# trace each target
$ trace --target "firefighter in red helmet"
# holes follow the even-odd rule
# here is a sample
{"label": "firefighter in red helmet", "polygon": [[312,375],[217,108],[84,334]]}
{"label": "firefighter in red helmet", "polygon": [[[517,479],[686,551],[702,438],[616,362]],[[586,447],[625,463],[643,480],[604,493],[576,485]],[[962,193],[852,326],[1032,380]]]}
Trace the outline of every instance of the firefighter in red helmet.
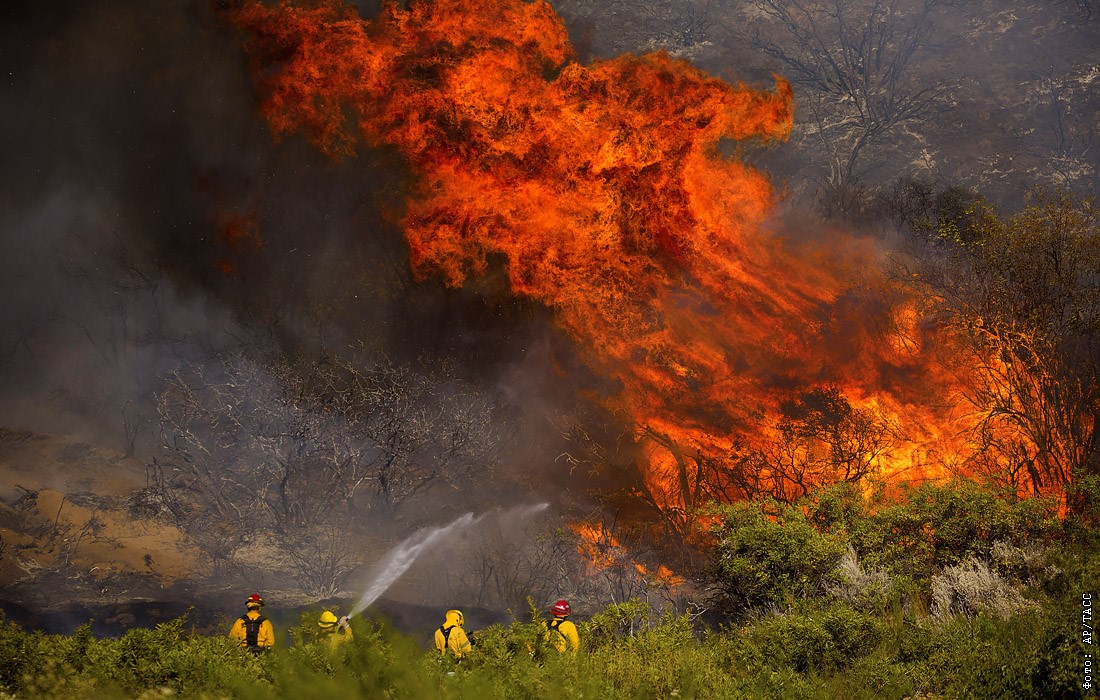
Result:
{"label": "firefighter in red helmet", "polygon": [[264,604],[262,597],[257,594],[252,594],[246,600],[246,613],[236,620],[229,633],[230,637],[239,640],[240,646],[255,654],[266,652],[275,644],[275,638],[271,622],[264,617],[260,611]]}
{"label": "firefighter in red helmet", "polygon": [[546,622],[545,640],[554,648],[561,653],[569,652],[575,654],[579,650],[580,644],[577,626],[566,618],[571,614],[571,609],[567,600],[558,600],[551,608],[553,619]]}

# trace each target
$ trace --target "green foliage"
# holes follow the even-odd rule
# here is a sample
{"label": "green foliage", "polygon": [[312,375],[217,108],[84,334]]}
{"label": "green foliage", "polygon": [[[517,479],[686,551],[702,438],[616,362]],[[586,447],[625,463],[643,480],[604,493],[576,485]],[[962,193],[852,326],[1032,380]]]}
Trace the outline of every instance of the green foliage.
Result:
{"label": "green foliage", "polygon": [[30,695],[46,697],[76,697],[82,695],[136,694],[152,688],[170,688],[172,692],[187,695],[209,687],[232,687],[241,673],[226,660],[241,661],[257,671],[253,678],[261,679],[260,664],[250,657],[241,659],[242,653],[229,638],[195,636],[184,633],[185,617],[148,629],[134,629],[118,640],[94,639],[88,625],[81,626],[71,637],[26,633],[14,624],[5,623],[0,628],[0,679],[3,689],[23,691]]}
{"label": "green foliage", "polygon": [[903,490],[901,498],[866,501],[853,485],[839,484],[814,492],[801,502],[808,521],[821,531],[844,537],[853,545],[866,565],[887,570],[893,575],[916,580],[926,579],[948,566],[956,565],[969,558],[989,558],[993,547],[998,542],[1019,545],[1033,543],[1048,544],[1064,535],[1063,525],[1057,517],[1057,503],[1051,498],[1021,498],[1009,490],[995,490],[967,479],[941,485],[927,483]]}
{"label": "green foliage", "polygon": [[864,516],[865,505],[863,497],[857,484],[849,482],[839,482],[819,489],[807,495],[802,501],[808,521],[819,531],[844,533],[854,523]]}
{"label": "green foliage", "polygon": [[1070,530],[1070,534],[1076,539],[1086,540],[1095,536],[1100,528],[1100,474],[1086,474],[1078,476],[1077,480],[1067,488],[1067,503],[1070,511],[1067,515],[1066,522]]}
{"label": "green foliage", "polygon": [[[596,611],[578,624],[583,647],[578,655],[553,652],[543,642],[545,628],[535,608],[529,620],[472,631],[478,643],[462,663],[445,662],[432,650],[401,634],[382,624],[355,618],[353,639],[335,648],[315,642],[316,610],[278,637],[289,642],[262,656],[251,656],[224,636],[205,637],[190,633],[183,618],[149,629],[135,629],[118,639],[95,639],[86,625],[67,637],[28,632],[0,621],[0,697],[98,698],[178,696],[184,698],[438,698],[445,700],[496,698],[848,698],[1052,698],[1081,695],[1080,594],[1100,591],[1100,541],[1081,518],[1059,524],[1049,503],[985,491],[971,483],[914,488],[902,501],[886,505],[844,485],[822,490],[794,507],[771,502],[723,507],[714,533],[715,577],[725,576],[722,600],[736,602],[743,624],[718,630],[700,628],[691,617],[653,609],[647,601],[630,600]],[[928,615],[929,571],[939,578],[963,556],[1004,569],[1013,595],[1027,598],[1002,618],[979,606],[965,615]],[[837,562],[848,547],[861,547],[863,558],[893,572],[888,603],[863,606],[857,596],[836,596]]]}
{"label": "green foliage", "polygon": [[738,617],[751,610],[779,605],[797,598],[807,598],[822,593],[827,583],[835,580],[835,570],[846,548],[845,542],[834,534],[818,532],[800,509],[771,501],[764,504],[743,503],[722,507],[718,512],[720,520],[714,531],[712,583],[721,591],[720,604],[729,614]]}
{"label": "green foliage", "polygon": [[918,580],[929,578],[945,567],[958,564],[970,557],[987,558],[994,543],[1050,542],[1061,532],[1054,501],[1035,498],[1022,499],[1009,492],[996,493],[973,482],[961,480],[944,486],[924,484],[907,492],[903,501],[886,507],[848,523],[852,543],[868,565],[885,568],[890,573]]}
{"label": "green foliage", "polygon": [[840,604],[822,606],[806,606],[803,612],[764,617],[753,626],[750,634],[753,641],[773,663],[803,672],[814,670],[833,670],[845,667],[855,659],[872,651],[883,636],[879,624],[873,617]]}
{"label": "green foliage", "polygon": [[651,611],[648,603],[644,601],[632,600],[618,604],[614,604],[595,614],[585,625],[586,638],[590,640],[590,644],[599,644],[626,637],[632,637],[650,626]]}
{"label": "green foliage", "polygon": [[[0,664],[5,692],[21,697],[158,697],[169,693],[179,697],[296,698],[584,698],[734,698],[1073,697],[1079,687],[1076,592],[1009,620],[981,615],[973,620],[958,618],[939,625],[911,615],[871,615],[840,603],[800,602],[783,615],[759,616],[743,627],[700,633],[689,617],[665,613],[654,620],[643,602],[636,601],[599,611],[592,622],[580,625],[586,648],[578,655],[548,654],[539,658],[528,645],[539,637],[539,622],[518,622],[477,631],[478,645],[463,665],[441,664],[434,653],[381,625],[354,619],[355,639],[335,649],[310,642],[252,657],[221,636],[211,638],[186,634],[183,619],[149,630],[133,630],[120,639],[93,639],[85,627],[68,637],[25,632],[10,623],[0,628]],[[1075,562],[1067,553],[1065,563],[1075,583],[1100,584],[1083,559]],[[600,642],[588,643],[598,629]]]}
{"label": "green foliage", "polygon": [[[715,602],[732,620],[742,619],[750,611],[782,609],[805,599],[837,599],[863,610],[884,613],[903,608],[928,613],[931,606],[940,614],[987,609],[1007,614],[1028,604],[1017,589],[1019,584],[1034,583],[1050,575],[1044,556],[1051,545],[1067,537],[1080,542],[1057,517],[1057,504],[1051,499],[1018,497],[1014,492],[993,490],[971,481],[961,480],[943,485],[926,484],[902,491],[901,498],[866,497],[851,484],[838,484],[812,493],[792,507],[773,502],[729,506],[718,511],[710,582],[717,592]],[[1092,531],[1080,523],[1075,527],[1083,533]]]}

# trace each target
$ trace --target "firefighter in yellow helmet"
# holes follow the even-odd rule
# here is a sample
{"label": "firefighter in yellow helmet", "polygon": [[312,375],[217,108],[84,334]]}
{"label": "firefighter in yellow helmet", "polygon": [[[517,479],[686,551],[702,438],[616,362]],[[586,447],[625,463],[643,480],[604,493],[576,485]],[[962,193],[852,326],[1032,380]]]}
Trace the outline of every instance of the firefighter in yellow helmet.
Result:
{"label": "firefighter in yellow helmet", "polygon": [[462,612],[457,610],[449,610],[446,614],[444,623],[436,630],[434,635],[435,645],[442,658],[446,658],[449,651],[459,661],[471,650],[471,644],[463,628],[464,620]]}
{"label": "firefighter in yellow helmet", "polygon": [[566,619],[572,612],[567,600],[559,600],[551,608],[553,619],[546,622],[545,640],[551,646],[561,653],[568,651],[574,654],[579,650],[580,642],[577,628],[574,623]]}
{"label": "firefighter in yellow helmet", "polygon": [[324,611],[318,621],[320,632],[318,640],[334,648],[351,639],[353,635],[348,616],[337,618],[335,614],[329,611]]}
{"label": "firefighter in yellow helmet", "polygon": [[255,654],[263,653],[272,648],[275,642],[275,638],[271,622],[264,617],[260,611],[264,604],[263,599],[257,594],[252,594],[246,601],[246,613],[235,621],[229,633],[230,637],[239,640],[240,646]]}

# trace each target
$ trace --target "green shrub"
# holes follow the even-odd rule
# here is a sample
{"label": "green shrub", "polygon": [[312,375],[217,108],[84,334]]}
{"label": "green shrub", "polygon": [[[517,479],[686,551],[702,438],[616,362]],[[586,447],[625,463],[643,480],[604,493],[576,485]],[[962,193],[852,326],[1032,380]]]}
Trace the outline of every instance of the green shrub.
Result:
{"label": "green shrub", "polygon": [[841,535],[820,532],[814,528],[800,509],[772,502],[762,504],[742,503],[723,507],[718,512],[720,520],[714,531],[715,539],[710,580],[720,592],[718,601],[725,611],[736,618],[747,612],[821,594],[829,583],[837,581],[836,568],[847,546]]}
{"label": "green shrub", "polygon": [[866,517],[866,504],[857,484],[847,481],[821,487],[810,493],[800,501],[799,505],[805,510],[807,519],[818,531],[845,535],[857,523]]}
{"label": "green shrub", "polygon": [[752,626],[751,639],[773,663],[803,672],[815,670],[833,670],[845,667],[855,659],[868,653],[875,648],[883,636],[880,624],[871,616],[841,604],[821,606],[809,606],[797,613],[764,617]]}
{"label": "green shrub", "polygon": [[16,624],[7,622],[0,617],[0,689],[11,692],[21,686],[24,676],[35,672],[39,661],[40,649],[46,637],[41,633],[28,633]]}
{"label": "green shrub", "polygon": [[[222,634],[207,638],[188,631],[184,617],[151,629],[135,629],[118,639],[95,639],[87,625],[67,636],[32,633],[0,620],[0,697],[71,698],[150,698],[168,694],[183,698],[478,698],[835,698],[1055,698],[1080,696],[1080,605],[1082,592],[1100,591],[1100,541],[1082,520],[1062,530],[1046,504],[979,492],[966,484],[913,489],[910,500],[874,508],[848,487],[829,489],[794,507],[770,503],[724,507],[714,532],[714,583],[720,583],[721,603],[751,622],[719,630],[698,630],[691,617],[664,613],[637,599],[606,607],[579,625],[583,647],[579,655],[548,653],[542,642],[544,627],[538,617],[476,631],[477,644],[463,664],[441,663],[438,654],[414,641],[383,624],[353,619],[355,638],[335,649],[312,643],[316,614],[311,611],[281,637],[289,642],[260,657],[251,656]],[[939,589],[941,608],[969,615],[929,615]],[[988,614],[1011,596],[1011,616]],[[853,554],[838,567],[850,544],[861,549],[862,564]],[[1007,583],[1028,583],[1023,606],[1020,589]]]}
{"label": "green shrub", "polygon": [[[242,651],[224,636],[204,637],[186,633],[183,619],[149,630],[133,630],[120,639],[93,639],[84,628],[69,637],[26,632],[14,625],[0,626],[0,672],[4,673],[5,691],[19,697],[68,698],[153,698],[169,693],[184,698],[438,698],[442,700],[496,698],[734,698],[1073,697],[1079,693],[1079,642],[1076,638],[1079,591],[1006,620],[979,613],[974,619],[956,618],[937,624],[910,614],[870,614],[827,600],[801,601],[783,615],[758,615],[750,625],[699,634],[689,617],[666,614],[653,618],[644,602],[633,601],[597,613],[594,625],[580,625],[586,647],[579,655],[548,654],[539,659],[526,646],[539,631],[538,622],[516,622],[479,631],[476,650],[463,665],[441,664],[436,654],[386,626],[354,619],[355,639],[335,649],[309,643],[279,648],[259,658]],[[1064,553],[1062,563],[1073,586],[1098,584],[1086,561]],[[590,644],[589,634],[600,629],[601,641]]]}
{"label": "green shrub", "polygon": [[1087,474],[1078,476],[1075,480],[1067,489],[1066,499],[1069,509],[1066,519],[1066,524],[1069,534],[1075,539],[1095,546],[1097,536],[1100,532],[1100,475]]}
{"label": "green shrub", "polygon": [[971,557],[988,559],[993,543],[1002,542],[1018,545],[1029,542],[1051,542],[1059,536],[1061,527],[1057,517],[1057,505],[1053,501],[1037,498],[1020,499],[1013,494],[995,492],[970,481],[961,480],[947,485],[926,484],[907,490],[905,501],[884,506],[875,513],[855,519],[849,526],[849,536],[865,564],[918,580],[926,580],[947,566],[954,566]]}
{"label": "green shrub", "polygon": [[617,604],[613,604],[592,616],[584,625],[583,630],[590,646],[596,646],[619,639],[633,636],[650,627],[652,614],[648,602],[639,600],[630,600]]}

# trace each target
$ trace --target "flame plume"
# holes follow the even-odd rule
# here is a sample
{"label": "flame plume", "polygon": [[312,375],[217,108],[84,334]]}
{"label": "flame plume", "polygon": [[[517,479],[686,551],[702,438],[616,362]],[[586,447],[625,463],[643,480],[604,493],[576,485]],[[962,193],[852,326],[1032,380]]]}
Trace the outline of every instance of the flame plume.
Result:
{"label": "flame plume", "polygon": [[454,286],[486,271],[493,259],[503,259],[512,290],[547,304],[596,370],[615,380],[618,392],[602,401],[637,426],[640,477],[654,506],[688,517],[705,497],[744,498],[760,475],[708,470],[776,437],[775,413],[804,387],[837,386],[849,406],[906,427],[906,437],[868,457],[882,473],[932,474],[926,452],[954,448],[953,409],[935,404],[952,383],[923,350],[930,336],[911,306],[896,298],[876,311],[854,299],[852,270],[875,267],[875,252],[853,244],[843,252],[785,246],[762,228],[775,196],[765,176],[719,151],[723,140],[784,140],[792,127],[793,99],[790,84],[778,76],[770,93],[724,82],[664,53],[624,57],[583,66],[576,62],[562,21],[544,0],[413,0],[406,9],[391,1],[376,19],[364,20],[339,0],[246,4],[233,11],[233,22],[248,33],[247,45],[264,98],[262,111],[276,137],[299,131],[332,155],[351,155],[358,140],[399,151],[421,178],[402,220],[417,275],[438,275]]}

